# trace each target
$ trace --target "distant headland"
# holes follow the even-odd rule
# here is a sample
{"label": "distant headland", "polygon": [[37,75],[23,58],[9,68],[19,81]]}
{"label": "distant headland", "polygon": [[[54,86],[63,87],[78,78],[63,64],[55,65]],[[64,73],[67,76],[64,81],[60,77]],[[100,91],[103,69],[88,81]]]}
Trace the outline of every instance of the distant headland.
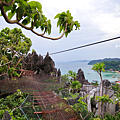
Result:
{"label": "distant headland", "polygon": [[92,60],[88,63],[88,65],[92,65],[98,63],[106,61],[120,61],[120,58],[103,58],[105,59]]}
{"label": "distant headland", "polygon": [[110,71],[120,72],[120,58],[107,58],[103,59],[93,60],[88,63],[88,65],[91,65],[102,62],[105,64],[105,70]]}

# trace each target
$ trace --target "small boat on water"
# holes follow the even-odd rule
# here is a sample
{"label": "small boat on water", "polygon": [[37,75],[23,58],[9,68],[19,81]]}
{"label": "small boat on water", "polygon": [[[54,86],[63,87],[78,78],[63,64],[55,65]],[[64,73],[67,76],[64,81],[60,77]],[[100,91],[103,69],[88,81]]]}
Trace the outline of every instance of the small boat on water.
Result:
{"label": "small boat on water", "polygon": [[98,82],[98,80],[91,80],[94,82]]}
{"label": "small boat on water", "polygon": [[115,78],[114,74],[112,77],[113,78]]}

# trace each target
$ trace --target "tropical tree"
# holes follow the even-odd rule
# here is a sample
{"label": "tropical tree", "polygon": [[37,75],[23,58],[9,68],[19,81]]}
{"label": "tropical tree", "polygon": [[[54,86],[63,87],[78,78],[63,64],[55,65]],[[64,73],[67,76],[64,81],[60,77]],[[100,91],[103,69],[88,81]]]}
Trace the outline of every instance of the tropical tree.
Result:
{"label": "tropical tree", "polygon": [[78,92],[80,89],[82,85],[81,84],[79,81],[72,81],[71,85],[70,85],[72,89],[72,92],[73,94]]}
{"label": "tropical tree", "polygon": [[[80,23],[79,25],[78,21],[73,21],[73,17],[72,17],[70,12],[69,11],[60,13],[57,14],[54,19],[58,18],[57,26],[60,30],[58,31],[61,33],[63,31],[62,35],[60,37],[54,38],[49,37],[45,36],[45,33],[48,33],[49,36],[51,33],[51,29],[52,25],[51,24],[51,20],[46,18],[44,14],[43,16],[42,6],[39,2],[35,1],[23,0],[0,0],[0,6],[1,14],[4,18],[7,23],[13,24],[17,24],[21,26],[21,27],[31,31],[35,34],[44,38],[50,39],[53,40],[57,40],[61,38],[65,35],[67,37],[69,33],[73,30],[73,26],[77,27],[76,28],[75,30],[79,29],[80,27]],[[35,28],[40,28],[40,29],[42,33],[38,33],[33,29]],[[13,18],[17,18],[14,20],[10,20],[14,17],[12,16],[17,16]],[[30,27],[27,26],[29,23]]]}
{"label": "tropical tree", "polygon": [[[102,76],[101,72],[103,71],[104,72],[105,71],[104,67],[105,69],[105,64],[101,62],[102,63],[97,63],[93,65],[92,70],[98,71],[97,72],[100,76],[101,81],[100,88],[100,97],[102,97],[102,83],[103,79],[102,81]],[[98,111],[99,116],[100,115],[101,109],[101,101],[100,103]]]}
{"label": "tropical tree", "polygon": [[71,79],[76,80],[77,76],[76,77],[77,73],[70,70],[68,72],[68,75]]}
{"label": "tropical tree", "polygon": [[1,74],[6,74],[10,76],[8,77],[18,76],[20,75],[16,72],[21,69],[22,65],[21,63],[20,63],[23,58],[27,55],[28,51],[29,51],[32,44],[30,38],[28,38],[22,33],[21,29],[15,28],[10,30],[9,28],[4,28],[6,29],[1,30],[0,35],[0,70]]}

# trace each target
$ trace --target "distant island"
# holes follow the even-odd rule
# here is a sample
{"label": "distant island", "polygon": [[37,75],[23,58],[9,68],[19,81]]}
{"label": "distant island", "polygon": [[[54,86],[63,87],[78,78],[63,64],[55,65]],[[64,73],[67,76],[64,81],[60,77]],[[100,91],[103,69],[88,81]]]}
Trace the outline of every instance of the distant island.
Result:
{"label": "distant island", "polygon": [[104,58],[106,59],[93,60],[88,63],[88,65],[91,65],[102,62],[105,64],[105,70],[116,71],[120,71],[120,58]]}
{"label": "distant island", "polygon": [[87,64],[90,65],[94,65],[94,64],[106,61],[120,61],[120,58],[103,58],[105,59],[92,60]]}
{"label": "distant island", "polygon": [[76,60],[74,61],[68,61],[71,62],[90,62],[90,60]]}

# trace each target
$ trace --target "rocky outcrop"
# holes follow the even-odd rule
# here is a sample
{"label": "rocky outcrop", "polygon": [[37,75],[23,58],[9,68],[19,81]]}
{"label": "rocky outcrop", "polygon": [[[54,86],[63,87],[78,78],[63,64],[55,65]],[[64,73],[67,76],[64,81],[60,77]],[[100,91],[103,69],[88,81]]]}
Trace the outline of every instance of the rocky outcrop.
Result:
{"label": "rocky outcrop", "polygon": [[32,54],[29,53],[24,59],[23,62],[23,68],[29,70],[38,71],[39,73],[40,69],[38,68],[44,69],[42,68],[43,64],[43,56],[39,55],[35,52],[32,52]]}
{"label": "rocky outcrop", "polygon": [[8,112],[9,111],[5,111],[3,115],[3,116],[2,120],[11,120],[12,118]]}
{"label": "rocky outcrop", "polygon": [[44,73],[48,74],[52,73],[51,74],[56,76],[57,72],[57,69],[55,68],[55,64],[51,57],[50,57],[48,52],[46,56],[43,60],[43,69]]}
{"label": "rocky outcrop", "polygon": [[0,76],[0,80],[4,80],[8,78],[9,77],[5,74],[1,75]]}
{"label": "rocky outcrop", "polygon": [[105,78],[102,82],[102,85],[105,87],[110,87],[111,85],[110,81],[106,79]]}
{"label": "rocky outcrop", "polygon": [[58,72],[56,67],[55,69],[55,64],[51,57],[50,57],[48,52],[47,54],[44,59],[43,56],[39,55],[35,52],[32,52],[32,54],[29,53],[24,59],[23,62],[23,68],[27,70],[31,70],[35,72],[36,74],[47,75],[57,76],[61,76],[61,73],[59,69]]}
{"label": "rocky outcrop", "polygon": [[75,80],[78,80],[81,84],[85,84],[90,85],[90,82],[89,84],[88,80],[85,79],[84,72],[80,69],[79,68],[77,75],[77,79]]}

